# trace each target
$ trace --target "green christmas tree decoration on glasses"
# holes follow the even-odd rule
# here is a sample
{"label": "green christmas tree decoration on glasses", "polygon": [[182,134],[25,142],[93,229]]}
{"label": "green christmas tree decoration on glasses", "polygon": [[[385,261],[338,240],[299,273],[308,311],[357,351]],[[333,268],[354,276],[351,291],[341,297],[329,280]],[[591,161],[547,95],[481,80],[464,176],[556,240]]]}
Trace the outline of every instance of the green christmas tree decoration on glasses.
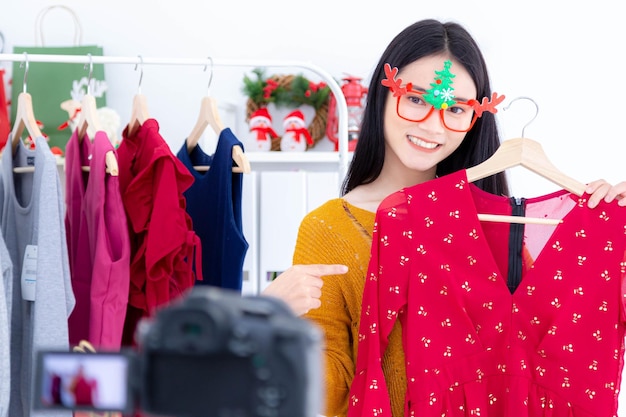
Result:
{"label": "green christmas tree decoration on glasses", "polygon": [[504,100],[505,96],[499,96],[494,91],[490,101],[486,96],[480,101],[472,99],[467,101],[455,100],[454,90],[452,86],[455,75],[450,71],[451,61],[445,60],[443,70],[435,72],[434,82],[430,84],[431,88],[424,91],[413,90],[412,82],[402,86],[402,79],[397,78],[398,67],[392,68],[387,62],[384,67],[386,78],[381,81],[382,85],[388,87],[397,99],[397,104],[396,108],[398,116],[408,121],[421,122],[425,120],[437,109],[440,118],[447,129],[458,132],[466,132],[470,130],[478,118],[486,111],[497,114],[496,106]]}
{"label": "green christmas tree decoration on glasses", "polygon": [[441,71],[435,71],[436,75],[434,82],[430,84],[432,88],[427,90],[423,96],[425,101],[431,104],[436,109],[440,109],[444,110],[456,104],[453,93],[454,89],[452,85],[455,75],[450,72],[451,61],[447,60],[444,63],[444,69]]}

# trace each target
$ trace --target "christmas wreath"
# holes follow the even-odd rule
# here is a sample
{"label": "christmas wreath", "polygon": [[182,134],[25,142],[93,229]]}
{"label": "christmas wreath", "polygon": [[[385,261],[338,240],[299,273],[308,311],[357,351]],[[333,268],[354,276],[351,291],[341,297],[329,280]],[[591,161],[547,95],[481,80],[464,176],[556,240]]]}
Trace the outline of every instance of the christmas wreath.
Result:
{"label": "christmas wreath", "polygon": [[[307,128],[314,142],[312,146],[325,136],[328,112],[330,89],[324,82],[315,83],[300,75],[273,75],[266,78],[264,69],[256,68],[252,71],[255,77],[244,76],[243,92],[247,95],[246,122],[257,109],[267,107],[271,102],[277,107],[297,108],[303,105],[309,105],[316,111],[315,116]],[[271,150],[280,150],[280,137],[272,140]]]}

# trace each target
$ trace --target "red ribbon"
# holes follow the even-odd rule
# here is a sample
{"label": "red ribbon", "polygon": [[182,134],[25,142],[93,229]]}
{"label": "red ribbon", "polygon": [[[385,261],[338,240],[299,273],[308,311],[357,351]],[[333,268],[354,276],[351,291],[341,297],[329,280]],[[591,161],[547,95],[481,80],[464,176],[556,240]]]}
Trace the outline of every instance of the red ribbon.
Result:
{"label": "red ribbon", "polygon": [[74,114],[68,120],[57,127],[58,130],[62,130],[66,129],[69,125],[70,122],[76,118],[81,110],[82,109],[78,108],[76,110],[75,108]]}

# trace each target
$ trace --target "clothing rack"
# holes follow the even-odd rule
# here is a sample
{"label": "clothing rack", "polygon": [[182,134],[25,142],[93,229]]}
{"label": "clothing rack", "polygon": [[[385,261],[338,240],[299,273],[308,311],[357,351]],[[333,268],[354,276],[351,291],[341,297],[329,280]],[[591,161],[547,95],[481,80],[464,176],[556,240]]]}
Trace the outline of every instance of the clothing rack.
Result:
{"label": "clothing rack", "polygon": [[320,76],[329,87],[337,100],[338,123],[338,140],[339,172],[341,179],[346,176],[348,164],[348,112],[345,97],[339,85],[329,73],[320,67],[308,62],[299,61],[277,60],[214,59],[210,58],[197,59],[193,58],[155,57],[102,56],[82,55],[20,54],[6,54],[0,53],[0,61],[26,62],[68,63],[85,64],[129,64],[137,66],[152,65],[197,66],[208,68],[215,66],[232,67],[290,67],[306,69]]}

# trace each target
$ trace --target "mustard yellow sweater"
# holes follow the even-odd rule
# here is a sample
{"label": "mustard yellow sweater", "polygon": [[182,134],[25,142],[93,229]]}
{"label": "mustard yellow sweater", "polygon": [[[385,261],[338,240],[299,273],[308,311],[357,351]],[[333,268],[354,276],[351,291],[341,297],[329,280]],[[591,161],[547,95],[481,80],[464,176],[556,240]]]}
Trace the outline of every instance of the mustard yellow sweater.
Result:
{"label": "mustard yellow sweater", "polygon": [[[300,226],[293,260],[293,264],[346,264],[349,268],[348,274],[328,276],[324,278],[320,308],[312,310],[305,316],[320,326],[325,336],[324,356],[325,366],[325,394],[324,415],[329,416],[345,416],[347,412],[350,386],[354,376],[363,290],[370,257],[371,238],[375,214],[351,205],[341,199],[333,199],[308,214],[303,220]],[[398,324],[390,334],[388,347],[383,360],[383,369],[388,387],[393,416],[402,416],[404,411],[404,399],[406,388],[406,382],[404,358],[401,341],[401,330]]]}

